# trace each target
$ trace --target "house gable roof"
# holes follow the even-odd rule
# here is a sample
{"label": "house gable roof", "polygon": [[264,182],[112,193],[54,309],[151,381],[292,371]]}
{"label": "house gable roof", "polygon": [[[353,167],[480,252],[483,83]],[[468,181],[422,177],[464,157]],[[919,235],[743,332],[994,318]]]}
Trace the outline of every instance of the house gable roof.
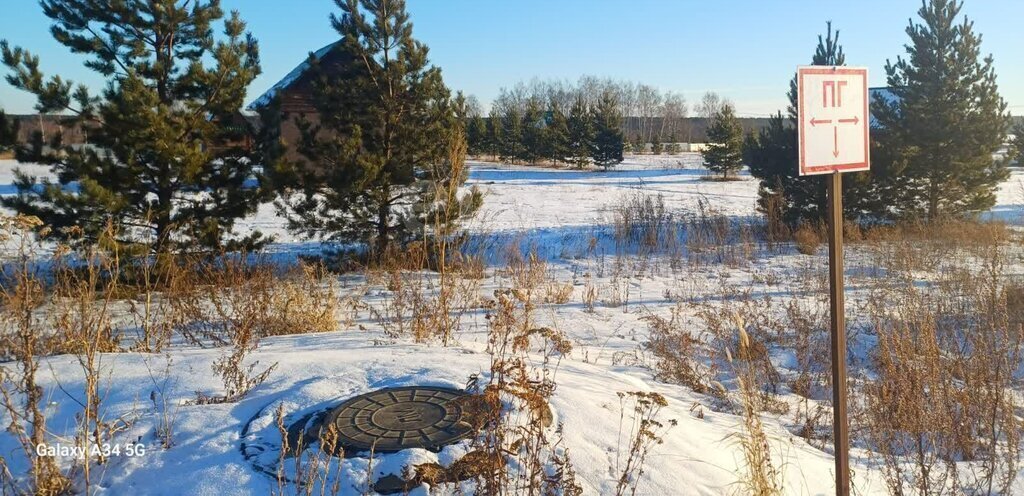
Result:
{"label": "house gable roof", "polygon": [[[290,87],[299,80],[309,67],[309,58],[307,57],[297,66],[282,79],[246,107],[249,110],[256,110],[267,106],[273,99],[276,95]],[[323,47],[312,54],[319,61],[342,42],[339,40]]]}

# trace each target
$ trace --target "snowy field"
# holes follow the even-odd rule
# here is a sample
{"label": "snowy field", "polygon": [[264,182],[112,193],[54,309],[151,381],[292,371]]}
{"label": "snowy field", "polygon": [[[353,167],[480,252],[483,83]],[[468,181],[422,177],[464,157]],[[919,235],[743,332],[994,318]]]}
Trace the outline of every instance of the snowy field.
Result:
{"label": "snowy field", "polygon": [[[677,421],[649,455],[637,495],[719,495],[737,492],[743,457],[736,436],[743,417],[713,408],[713,400],[684,386],[655,381],[651,356],[645,351],[651,315],[667,318],[675,308],[695,335],[701,334],[700,310],[729,307],[729,295],[745,294],[749,304],[769,306],[792,295],[809,305],[823,303],[821,279],[827,277],[824,247],[814,256],[799,255],[793,247],[757,255],[740,264],[710,263],[670,270],[627,260],[625,269],[615,269],[609,230],[614,221],[614,207],[625,194],[662,194],[667,208],[682,217],[704,209],[737,220],[756,217],[757,182],[745,174],[733,182],[702,181],[699,155],[632,157],[612,171],[577,171],[473,162],[469,183],[485,191],[484,208],[467,228],[490,247],[488,272],[478,291],[486,297],[507,282],[497,275],[501,248],[511,241],[542,253],[554,278],[574,286],[567,304],[544,304],[537,312],[540,321],[566,332],[575,349],[558,367],[551,406],[585,494],[613,494],[618,476],[615,467],[627,440],[621,429],[619,392],[659,392],[669,401],[658,417]],[[121,440],[146,444],[145,455],[116,457],[98,469],[96,494],[205,495],[268,494],[277,489],[277,481],[253,467],[271,455],[277,431],[272,413],[281,403],[290,421],[323,409],[353,395],[388,386],[431,385],[462,387],[473,374],[489,374],[485,312],[481,309],[465,314],[455,346],[426,345],[386,336],[379,321],[363,310],[351,315],[351,324],[336,332],[265,338],[251,358],[263,365],[279,364],[267,380],[237,404],[185,405],[198,392],[217,395],[222,387],[210,365],[224,350],[177,347],[163,354],[122,353],[102,355],[104,406],[108,418],[139,415],[130,430],[120,433]],[[788,495],[832,494],[833,461],[831,448],[796,435],[793,414],[763,414],[762,419]],[[56,437],[74,433],[83,380],[75,356],[46,358],[40,370],[50,428]],[[370,480],[409,464],[436,461],[447,466],[469,448],[463,442],[436,454],[416,449],[370,459],[367,455],[346,459],[340,468],[343,495],[365,494]],[[242,230],[257,229],[278,236],[272,250],[283,253],[315,252],[320,246],[288,235],[268,204],[241,224]],[[854,246],[848,254],[850,327],[858,325],[857,311],[867,300],[871,257]],[[1024,171],[1016,170],[999,191],[998,205],[986,216],[1024,227]],[[856,446],[852,451],[855,494],[888,494],[877,460]],[[161,448],[152,434],[159,417],[148,398],[158,388],[175,404],[174,446]],[[0,450],[13,474],[26,468],[11,435],[0,435]],[[850,342],[854,375],[867,359],[872,339],[855,334]],[[782,351],[771,354],[772,363],[787,378],[795,359]],[[0,194],[12,194],[10,161],[0,161]],[[365,290],[362,278],[347,276],[341,280],[341,293]],[[596,303],[592,311],[581,302],[586,285],[596,288]],[[367,293],[371,306],[388,297],[385,288],[373,286]],[[412,494],[451,494],[452,490],[423,487]],[[796,395],[783,389],[780,399],[797,403]],[[1020,275],[1024,266],[1019,260],[1007,273]],[[1018,475],[1014,488],[1024,493],[1024,475]],[[245,453],[243,446],[261,446],[260,453]],[[44,167],[30,166],[33,174],[46,175]]]}
{"label": "snowy field", "polygon": [[[485,194],[484,206],[467,226],[470,231],[487,234],[520,235],[544,245],[554,242],[558,244],[608,228],[613,222],[613,207],[621,196],[636,192],[663,195],[667,209],[679,213],[695,213],[702,203],[711,211],[739,219],[756,216],[757,182],[745,170],[739,174],[740,181],[718,182],[701,180],[709,172],[701,166],[702,159],[698,153],[688,153],[676,156],[627,156],[623,163],[608,171],[582,171],[470,161],[471,171],[467,186],[478,186]],[[262,204],[255,215],[238,222],[238,234],[243,235],[256,230],[274,237],[277,251],[316,251],[321,247],[317,242],[306,240],[288,232],[272,204]],[[1024,168],[1016,168],[998,190],[996,206],[983,217],[1003,221],[1012,225],[1024,225]],[[47,167],[33,164],[20,164],[12,160],[0,160],[0,195],[11,195],[17,193],[13,183],[13,170],[18,167],[25,173],[41,178],[54,178]]]}

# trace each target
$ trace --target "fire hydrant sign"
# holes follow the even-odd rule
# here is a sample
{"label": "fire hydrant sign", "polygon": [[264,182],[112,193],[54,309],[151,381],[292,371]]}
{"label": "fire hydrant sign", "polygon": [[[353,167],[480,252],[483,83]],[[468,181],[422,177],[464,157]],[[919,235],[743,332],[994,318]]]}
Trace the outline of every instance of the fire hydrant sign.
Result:
{"label": "fire hydrant sign", "polygon": [[799,157],[800,175],[808,175],[869,170],[870,165],[869,148],[868,73],[866,68],[846,67],[804,66],[798,68],[798,111]]}

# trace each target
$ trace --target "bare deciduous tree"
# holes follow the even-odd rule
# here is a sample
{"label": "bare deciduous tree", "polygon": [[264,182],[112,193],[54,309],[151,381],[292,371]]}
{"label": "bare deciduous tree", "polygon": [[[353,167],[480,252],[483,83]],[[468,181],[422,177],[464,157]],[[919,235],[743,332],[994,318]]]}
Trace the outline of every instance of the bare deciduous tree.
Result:
{"label": "bare deciduous tree", "polygon": [[709,120],[721,111],[724,101],[717,93],[710,91],[704,94],[700,102],[695,109],[697,116]]}
{"label": "bare deciduous tree", "polygon": [[639,134],[644,141],[652,141],[653,135],[653,121],[659,112],[662,101],[662,96],[657,88],[644,84],[640,84],[637,89],[637,102],[639,122]]}
{"label": "bare deciduous tree", "polygon": [[688,110],[686,99],[682,94],[669,91],[665,93],[660,112],[662,119],[659,131],[661,137],[671,139],[676,142],[681,135],[682,120],[687,117]]}

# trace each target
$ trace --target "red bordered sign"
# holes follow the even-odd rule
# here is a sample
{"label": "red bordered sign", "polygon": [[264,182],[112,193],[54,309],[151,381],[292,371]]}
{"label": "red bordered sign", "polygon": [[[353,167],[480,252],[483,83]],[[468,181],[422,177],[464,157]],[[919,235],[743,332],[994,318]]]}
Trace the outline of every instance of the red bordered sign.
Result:
{"label": "red bordered sign", "polygon": [[798,90],[798,110],[799,158],[800,176],[809,175],[870,170],[868,69],[860,67],[803,66],[798,68],[797,78]]}

